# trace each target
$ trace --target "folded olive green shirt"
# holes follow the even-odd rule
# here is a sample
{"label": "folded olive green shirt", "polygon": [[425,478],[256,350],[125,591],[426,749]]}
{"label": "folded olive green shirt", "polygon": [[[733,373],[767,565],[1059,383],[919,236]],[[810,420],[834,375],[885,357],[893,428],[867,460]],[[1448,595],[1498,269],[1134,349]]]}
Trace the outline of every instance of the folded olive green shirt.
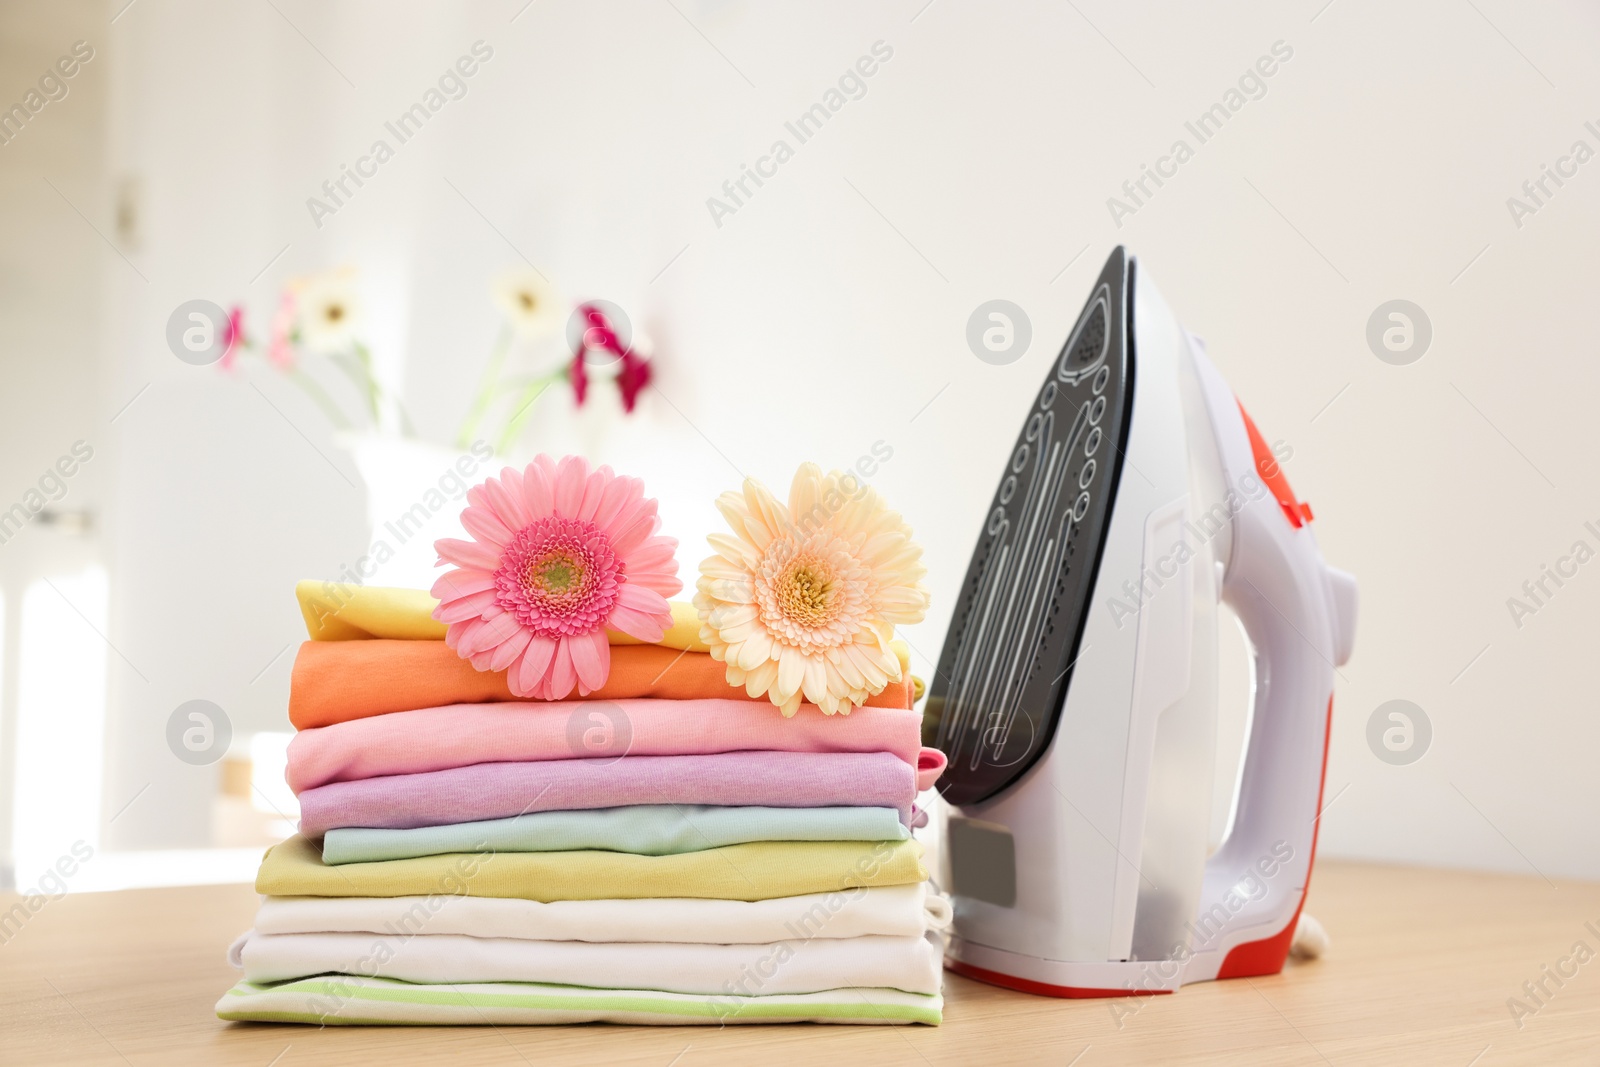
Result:
{"label": "folded olive green shirt", "polygon": [[595,850],[535,853],[468,852],[361,863],[325,865],[315,844],[298,835],[268,850],[257,876],[256,892],[272,896],[398,897],[439,894],[525,899],[538,901],[658,898],[703,898],[751,901],[872,886],[898,885],[925,881],[928,874],[919,862],[923,848],[914,840],[866,842],[752,842],[675,855],[649,856]]}

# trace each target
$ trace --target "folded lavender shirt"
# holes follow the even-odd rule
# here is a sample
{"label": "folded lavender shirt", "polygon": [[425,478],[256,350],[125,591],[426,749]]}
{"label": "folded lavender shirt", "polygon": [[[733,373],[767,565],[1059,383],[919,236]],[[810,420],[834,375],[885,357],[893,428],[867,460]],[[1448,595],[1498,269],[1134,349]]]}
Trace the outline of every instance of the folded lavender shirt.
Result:
{"label": "folded lavender shirt", "polygon": [[902,822],[909,825],[917,783],[917,770],[891,752],[829,753],[747,751],[709,755],[657,756],[481,764],[437,771],[333,783],[301,792],[301,834],[313,838],[340,827],[413,828],[510,817],[537,811],[607,808],[639,804],[664,804],[793,807],[864,806],[897,808]]}

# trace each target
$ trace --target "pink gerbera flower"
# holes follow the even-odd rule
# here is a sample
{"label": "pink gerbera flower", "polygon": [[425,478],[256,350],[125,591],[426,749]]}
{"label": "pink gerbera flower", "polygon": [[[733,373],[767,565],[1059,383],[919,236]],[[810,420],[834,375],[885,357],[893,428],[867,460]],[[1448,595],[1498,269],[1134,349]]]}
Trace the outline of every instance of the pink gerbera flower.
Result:
{"label": "pink gerbera flower", "polygon": [[604,684],[610,671],[608,628],[647,642],[659,641],[673,620],[667,598],[681,591],[673,538],[658,535],[657,501],[645,498],[639,479],[615,475],[607,465],[590,472],[583,458],[568,455],[558,463],[541,454],[521,472],[509,467],[469,491],[461,522],[473,540],[441,539],[434,543],[442,561],[456,566],[437,580],[431,592],[440,602],[432,617],[447,624],[446,643],[481,671],[505,671],[510,689],[517,696],[551,700],[565,699],[575,686],[584,697]]}

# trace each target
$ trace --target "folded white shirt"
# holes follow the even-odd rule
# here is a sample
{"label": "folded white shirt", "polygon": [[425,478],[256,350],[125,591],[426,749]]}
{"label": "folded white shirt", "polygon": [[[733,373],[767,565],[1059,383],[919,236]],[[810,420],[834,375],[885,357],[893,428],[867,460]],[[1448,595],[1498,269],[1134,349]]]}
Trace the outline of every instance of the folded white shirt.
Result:
{"label": "folded white shirt", "polygon": [[864,935],[911,937],[948,927],[952,911],[948,899],[921,882],[751,901],[669,898],[539,901],[438,894],[426,897],[265,897],[253,927],[258,934],[365,933],[398,936],[453,934],[477,937],[555,941],[762,944],[795,939],[856,937]]}
{"label": "folded white shirt", "polygon": [[429,984],[524,982],[603,988],[647,989],[714,996],[758,996],[820,992],[848,987],[878,987],[922,994],[939,993],[942,975],[942,947],[935,935],[796,939],[766,944],[689,944],[685,943],[541,941],[440,934],[390,937],[361,933],[260,934],[243,937],[238,954],[248,983],[272,983],[334,973]]}

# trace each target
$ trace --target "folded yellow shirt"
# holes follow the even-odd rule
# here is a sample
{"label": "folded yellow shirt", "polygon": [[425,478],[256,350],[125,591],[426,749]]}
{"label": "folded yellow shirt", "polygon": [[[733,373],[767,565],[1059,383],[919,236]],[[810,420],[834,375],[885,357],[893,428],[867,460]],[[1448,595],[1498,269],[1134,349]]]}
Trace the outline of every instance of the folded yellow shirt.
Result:
{"label": "folded yellow shirt", "polygon": [[323,864],[318,847],[298,835],[268,850],[254,885],[258,893],[273,896],[380,897],[448,895],[525,899],[538,901],[659,898],[700,898],[750,901],[875,886],[910,884],[926,880],[928,874],[919,862],[923,847],[914,840],[871,842],[755,842],[669,856],[649,856],[603,851],[528,853],[459,853],[331,866]]}
{"label": "folded yellow shirt", "polygon": [[[307,579],[297,582],[295,593],[311,640],[401,639],[418,640],[444,640],[447,627],[431,617],[439,602],[426,590],[364,586]],[[709,649],[699,638],[700,621],[692,603],[672,600],[673,623],[658,644],[672,649],[705,652]],[[613,632],[609,636],[612,645],[629,645],[645,643],[627,635]]]}
{"label": "folded yellow shirt", "polygon": [[[447,627],[431,617],[439,602],[426,590],[385,587],[372,587],[307,579],[297,582],[295,592],[311,641],[334,641],[369,639],[444,640]],[[708,652],[710,647],[700,639],[700,621],[694,605],[687,601],[669,601],[674,621],[656,645],[681,651]],[[897,638],[889,643],[905,672],[909,671],[909,648]],[[609,632],[610,645],[635,645],[645,643],[623,633]],[[924,690],[920,679],[912,678],[917,699]]]}

